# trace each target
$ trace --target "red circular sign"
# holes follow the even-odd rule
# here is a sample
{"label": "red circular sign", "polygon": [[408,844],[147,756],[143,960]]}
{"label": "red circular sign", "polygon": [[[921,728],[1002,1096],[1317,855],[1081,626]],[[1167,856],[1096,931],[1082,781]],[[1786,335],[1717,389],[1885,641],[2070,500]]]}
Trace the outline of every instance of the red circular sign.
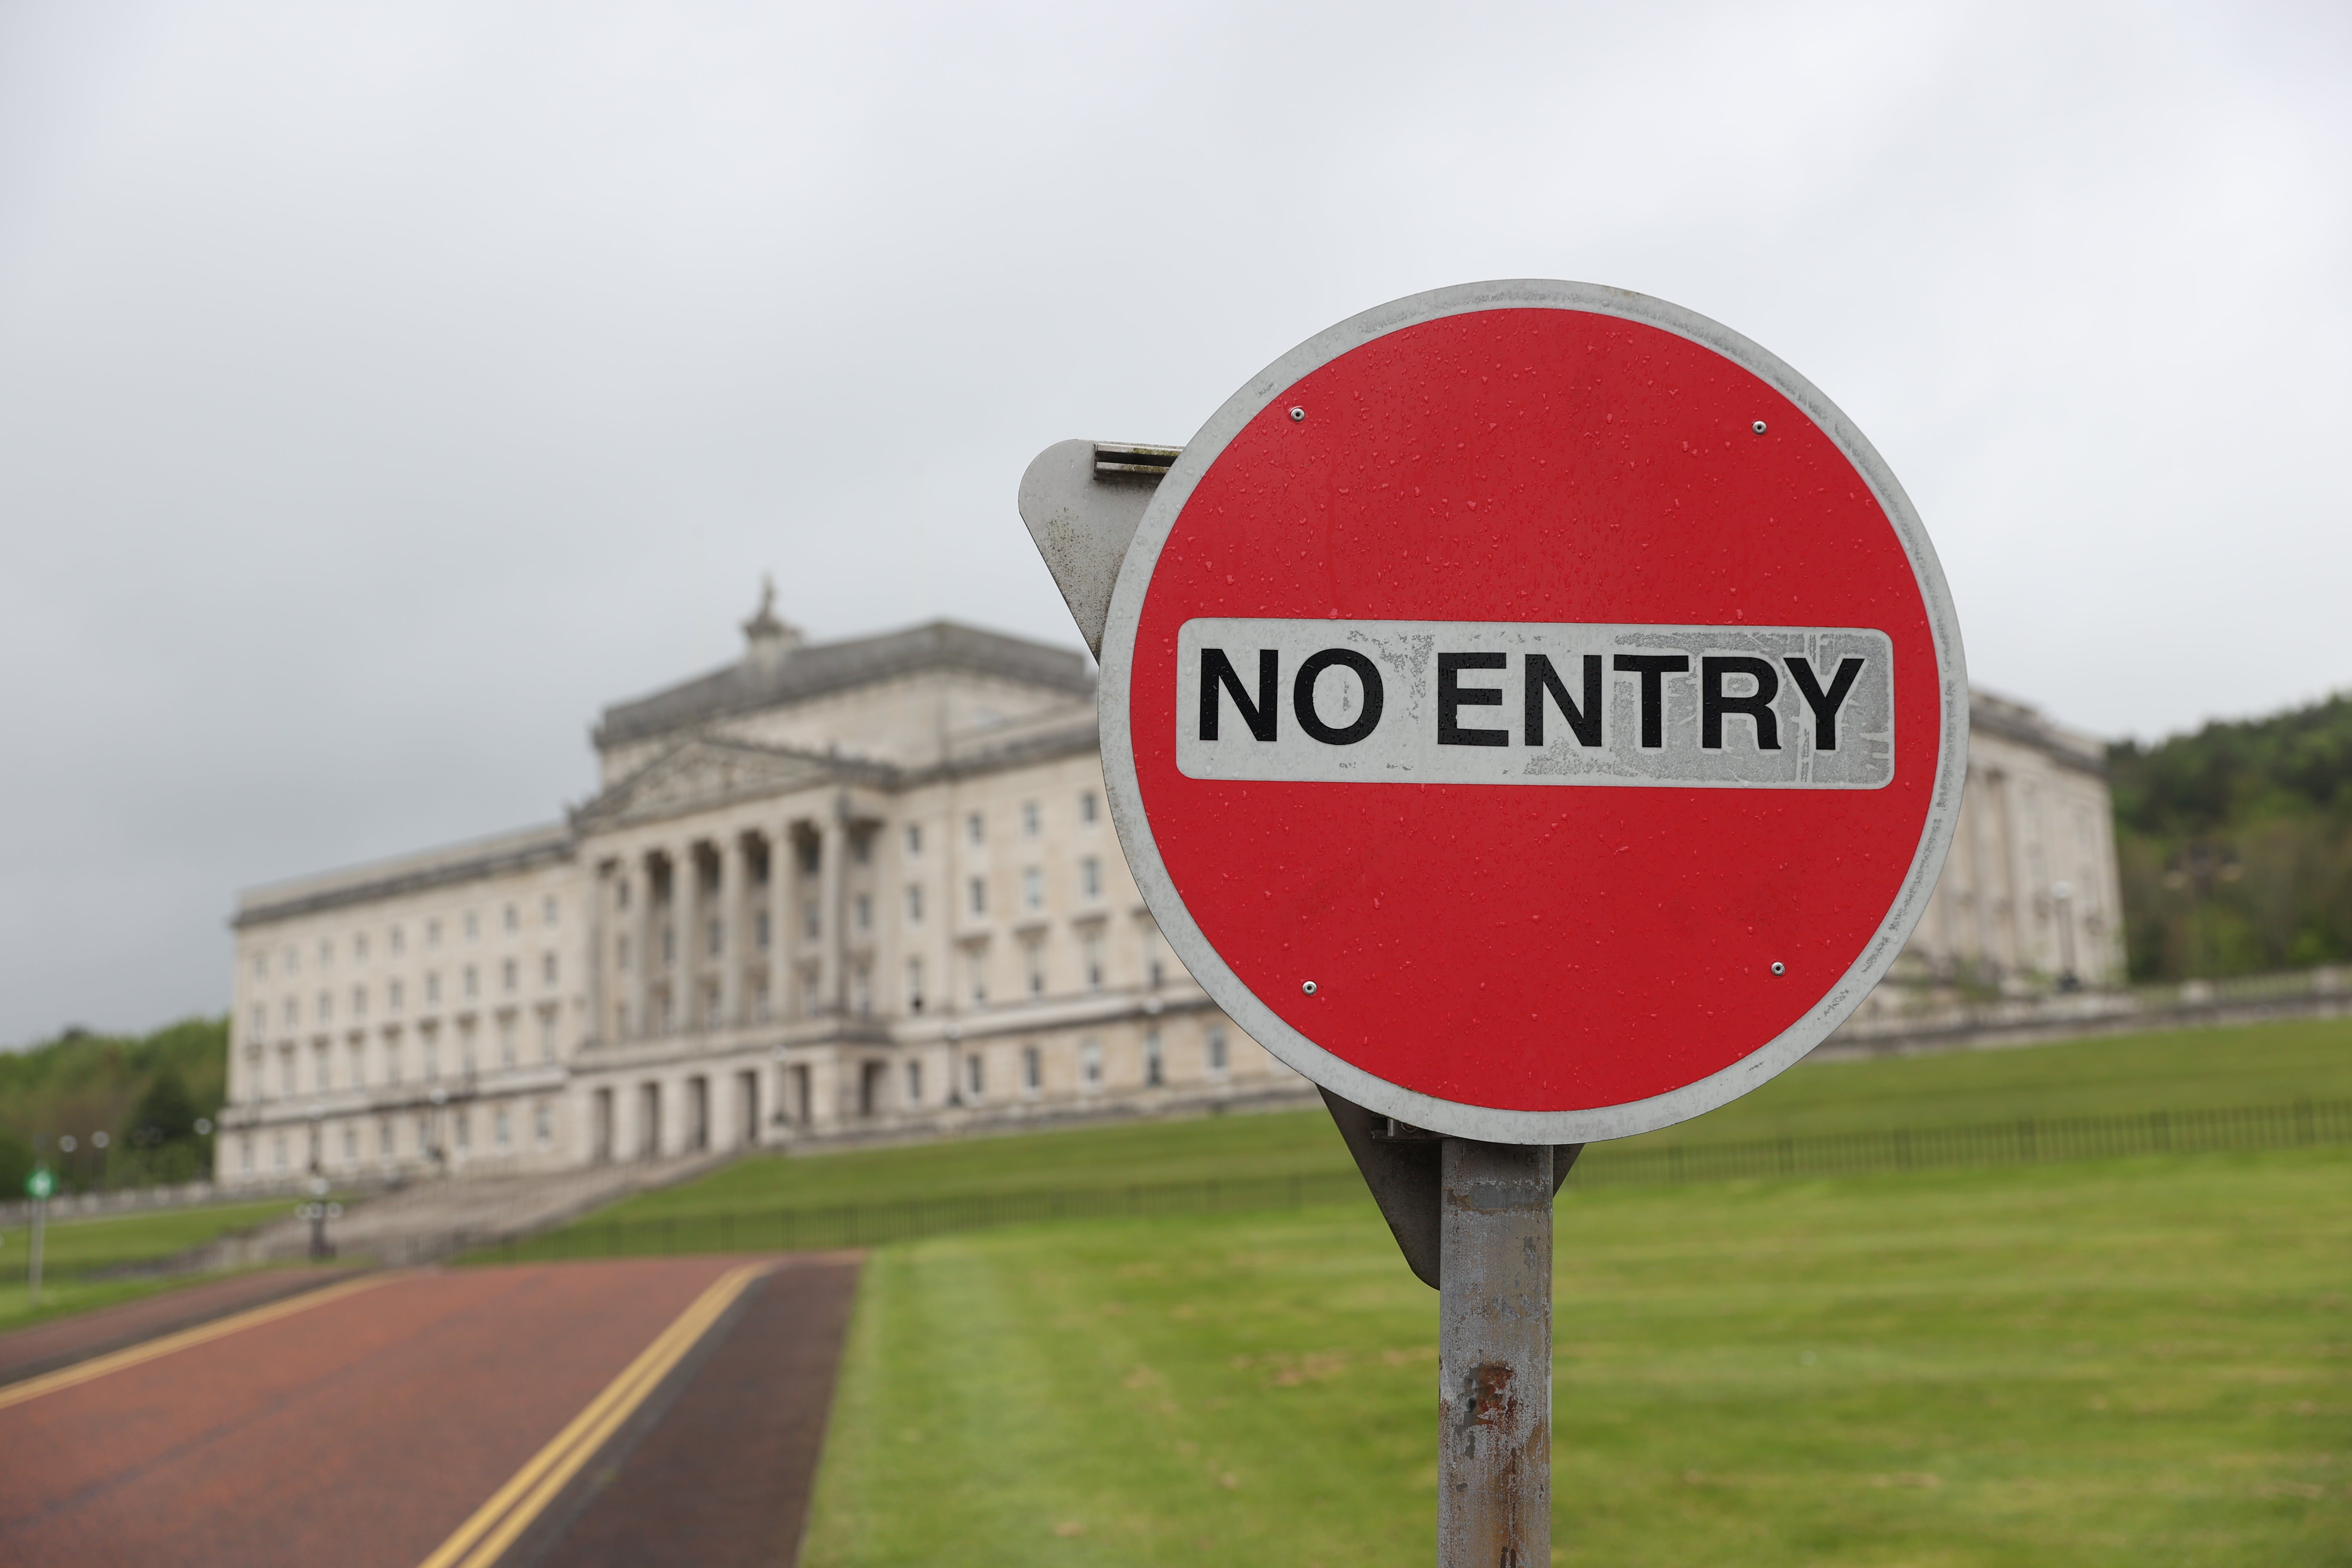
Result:
{"label": "red circular sign", "polygon": [[1854,1007],[1898,952],[1941,868],[1965,765],[1966,688],[1957,629],[1927,537],[1883,462],[1832,404],[1783,364],[1726,329],[1654,300],[1576,284],[1510,283],[1439,290],[1372,311],[1303,344],[1227,403],[1163,481],[1123,564],[1104,642],[1104,758],[1129,858],[1163,931],[1216,1001],[1278,1056],[1337,1093],[1425,1128],[1505,1142],[1570,1142],[1634,1133],[1712,1109],[1799,1058]]}

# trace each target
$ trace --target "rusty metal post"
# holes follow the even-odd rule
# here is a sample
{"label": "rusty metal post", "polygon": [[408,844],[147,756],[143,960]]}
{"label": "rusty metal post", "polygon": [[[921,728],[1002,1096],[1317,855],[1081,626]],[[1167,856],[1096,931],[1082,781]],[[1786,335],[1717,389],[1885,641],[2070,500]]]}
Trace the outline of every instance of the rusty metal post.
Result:
{"label": "rusty metal post", "polygon": [[1440,1321],[1440,1438],[1437,1561],[1440,1568],[1542,1568],[1550,1562],[1549,1528],[1553,1150],[1548,1146],[1505,1145],[1447,1138],[1443,1145]]}

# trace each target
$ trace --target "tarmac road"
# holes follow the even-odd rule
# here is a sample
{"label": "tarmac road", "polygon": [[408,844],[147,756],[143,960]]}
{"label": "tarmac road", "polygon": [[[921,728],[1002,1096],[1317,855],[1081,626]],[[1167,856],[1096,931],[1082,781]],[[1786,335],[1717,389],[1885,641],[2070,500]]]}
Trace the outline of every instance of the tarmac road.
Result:
{"label": "tarmac road", "polygon": [[[183,1564],[247,1568],[330,1563],[359,1568],[516,1568],[523,1563],[604,1561],[616,1547],[666,1561],[787,1563],[797,1537],[857,1267],[854,1258],[694,1258],[455,1269],[366,1277],[0,1389],[0,1562],[23,1567]],[[698,1541],[675,1559],[660,1549],[682,1531]]]}

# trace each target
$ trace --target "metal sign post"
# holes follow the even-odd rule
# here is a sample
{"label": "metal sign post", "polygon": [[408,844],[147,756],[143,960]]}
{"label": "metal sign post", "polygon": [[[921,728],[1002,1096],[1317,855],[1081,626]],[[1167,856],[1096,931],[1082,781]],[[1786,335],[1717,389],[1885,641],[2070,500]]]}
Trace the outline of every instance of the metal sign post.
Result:
{"label": "metal sign post", "polygon": [[37,1165],[27,1177],[26,1192],[35,1201],[29,1237],[28,1280],[29,1306],[37,1310],[40,1303],[47,1204],[54,1188],[54,1176],[47,1167]]}
{"label": "metal sign post", "polygon": [[1213,1000],[1266,1050],[1318,1084],[1414,1274],[1441,1291],[1441,1563],[1484,1567],[1549,1561],[1550,1200],[1583,1143],[1653,1131],[1715,1109],[1802,1058],[1853,1011],[1898,956],[1942,869],[1966,777],[1966,677],[1956,620],[1926,531],[1885,464],[1840,410],[1793,369],[1731,330],[1659,300],[1592,285],[1523,279],[1444,289],[1390,303],[1318,333],[1248,381],[1182,448],[1069,440],[1041,454],[1021,482],[1020,510],[1101,668],[1097,710],[1107,794],[1131,870],[1161,932]]}

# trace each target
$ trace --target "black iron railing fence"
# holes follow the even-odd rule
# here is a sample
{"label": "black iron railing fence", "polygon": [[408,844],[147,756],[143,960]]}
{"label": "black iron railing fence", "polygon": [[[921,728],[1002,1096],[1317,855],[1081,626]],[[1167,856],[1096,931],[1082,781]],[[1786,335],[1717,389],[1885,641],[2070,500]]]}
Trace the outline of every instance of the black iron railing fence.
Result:
{"label": "black iron railing fence", "polygon": [[[2352,1142],[2352,1100],[2305,1100],[2279,1105],[2060,1118],[2025,1118],[1986,1123],[1705,1142],[1597,1144],[1578,1163],[1567,1184],[1572,1189],[1781,1177],[1838,1176],[1918,1170],[2007,1166],[2150,1153],[2243,1152]],[[507,1241],[474,1251],[483,1261],[678,1253],[850,1248],[1037,1221],[1260,1211],[1368,1198],[1360,1178],[1350,1169],[1276,1176],[972,1194],[867,1204],[736,1210],[588,1220],[538,1238]],[[466,1239],[453,1237],[449,1251],[464,1250]]]}

